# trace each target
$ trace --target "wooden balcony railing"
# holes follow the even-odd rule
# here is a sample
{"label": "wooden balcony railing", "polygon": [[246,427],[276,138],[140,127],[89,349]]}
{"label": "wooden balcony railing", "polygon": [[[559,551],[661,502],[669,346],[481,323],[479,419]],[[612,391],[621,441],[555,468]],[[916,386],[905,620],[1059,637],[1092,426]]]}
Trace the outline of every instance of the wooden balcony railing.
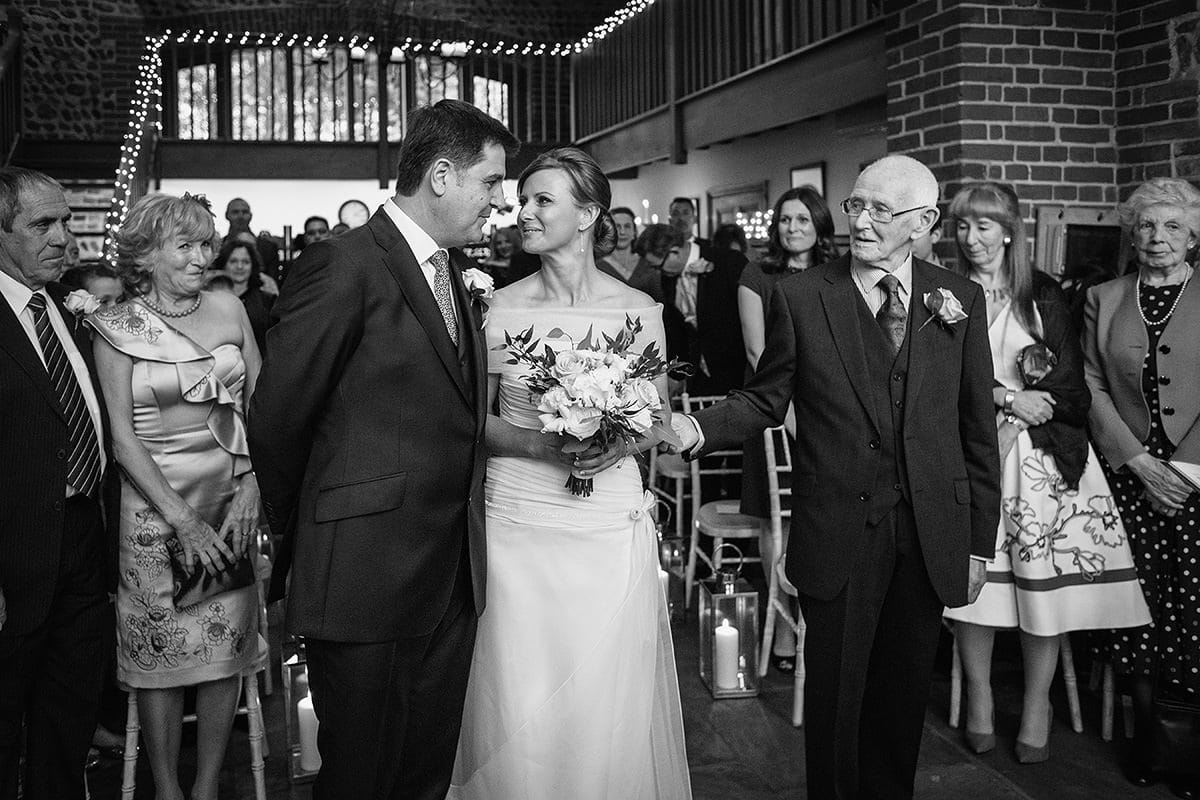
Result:
{"label": "wooden balcony railing", "polygon": [[7,165],[10,161],[22,131],[22,97],[20,69],[21,53],[21,20],[15,9],[9,9],[7,18],[0,20],[0,166]]}
{"label": "wooden balcony railing", "polygon": [[883,0],[660,0],[574,59],[576,99],[576,140],[583,139],[624,123],[676,101],[707,90],[737,76],[864,25],[883,15]]}

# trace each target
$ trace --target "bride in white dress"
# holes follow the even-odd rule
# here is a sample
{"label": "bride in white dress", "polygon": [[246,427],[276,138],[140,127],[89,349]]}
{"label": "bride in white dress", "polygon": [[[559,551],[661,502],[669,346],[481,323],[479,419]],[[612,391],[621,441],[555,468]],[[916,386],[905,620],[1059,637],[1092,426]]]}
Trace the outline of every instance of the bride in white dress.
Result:
{"label": "bride in white dress", "polygon": [[[686,800],[691,797],[674,658],[664,598],[658,580],[655,531],[633,451],[654,445],[650,441],[604,454],[592,449],[575,457],[561,453],[564,437],[541,433],[535,401],[521,378],[526,367],[506,364],[505,337],[533,327],[533,336],[555,349],[566,349],[588,337],[616,336],[629,314],[644,326],[631,350],[639,352],[652,340],[665,352],[661,305],[596,268],[593,251],[602,254],[616,243],[608,182],[592,158],[570,147],[540,155],[520,176],[521,209],[518,220],[526,250],[541,255],[542,271],[497,292],[488,311],[489,403],[499,399],[499,416],[488,419],[487,536],[488,571],[486,609],[480,620],[450,798],[470,800]],[[574,496],[564,485],[571,472],[595,480],[590,497]],[[659,394],[666,398],[665,378],[660,379]]]}

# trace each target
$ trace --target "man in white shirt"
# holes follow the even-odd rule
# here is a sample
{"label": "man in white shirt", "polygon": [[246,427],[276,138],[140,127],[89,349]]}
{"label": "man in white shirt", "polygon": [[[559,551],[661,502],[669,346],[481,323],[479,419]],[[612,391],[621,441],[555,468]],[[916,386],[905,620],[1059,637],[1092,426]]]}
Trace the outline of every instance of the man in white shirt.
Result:
{"label": "man in white shirt", "polygon": [[678,415],[672,420],[685,446],[694,454],[735,445],[768,426],[782,423],[789,404],[795,407],[792,528],[786,558],[787,577],[797,588],[807,625],[805,711],[808,794],[820,798],[910,798],[942,609],[974,601],[986,577],[985,561],[993,557],[1000,512],[999,462],[992,396],[992,369],[984,297],[978,285],[912,257],[911,245],[938,220],[936,179],[920,161],[891,155],[865,168],[843,206],[851,231],[851,254],[782,281],[772,297],[764,355],[744,390],[692,416]]}
{"label": "man in white shirt", "polygon": [[310,685],[320,728],[321,771],[314,787],[314,800],[369,797],[444,798],[449,787],[479,613],[483,613],[485,566],[482,481],[486,455],[482,435],[487,414],[485,349],[479,308],[464,285],[461,270],[473,264],[456,248],[483,240],[482,229],[493,209],[503,205],[502,180],[518,141],[498,122],[462,101],[446,100],[414,112],[400,152],[396,193],[361,227],[303,249],[273,310],[279,322],[267,333],[270,353],[249,408],[250,448],[272,528],[285,536],[275,568],[274,595],[289,572],[287,619],[290,632],[306,637]]}
{"label": "man in white shirt", "polygon": [[0,495],[0,798],[16,797],[22,722],[27,732],[23,796],[29,800],[82,800],[84,766],[96,720],[105,662],[113,646],[113,618],[106,592],[106,551],[100,499],[105,483],[105,426],[102,398],[94,379],[90,342],[78,319],[62,305],[68,290],[58,284],[68,243],[69,208],[59,183],[38,172],[12,167],[0,169],[0,472],[5,483]]}

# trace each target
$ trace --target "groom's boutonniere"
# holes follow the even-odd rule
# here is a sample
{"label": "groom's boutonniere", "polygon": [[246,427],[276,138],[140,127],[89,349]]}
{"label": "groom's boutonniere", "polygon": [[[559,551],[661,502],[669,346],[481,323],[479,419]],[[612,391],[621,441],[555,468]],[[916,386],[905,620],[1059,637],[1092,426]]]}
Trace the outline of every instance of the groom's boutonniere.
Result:
{"label": "groom's boutonniere", "polygon": [[918,332],[931,322],[936,320],[938,324],[946,330],[950,330],[949,326],[968,318],[958,298],[949,290],[939,287],[933,292],[926,293],[923,299],[925,305],[932,315],[921,327]]}
{"label": "groom's boutonniere", "polygon": [[472,299],[486,306],[493,296],[494,292],[494,279],[489,275],[478,268],[469,268],[463,271],[464,282]]}
{"label": "groom's boutonniere", "polygon": [[91,314],[98,310],[101,306],[100,301],[93,295],[84,289],[78,289],[69,293],[64,300],[64,304],[67,310],[79,317]]}

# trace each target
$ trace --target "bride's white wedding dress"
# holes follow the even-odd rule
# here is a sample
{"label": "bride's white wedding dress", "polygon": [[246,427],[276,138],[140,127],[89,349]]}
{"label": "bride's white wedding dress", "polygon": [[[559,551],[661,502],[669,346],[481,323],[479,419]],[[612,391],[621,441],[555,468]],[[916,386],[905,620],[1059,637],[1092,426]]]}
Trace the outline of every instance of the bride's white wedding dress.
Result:
{"label": "bride's white wedding dress", "polygon": [[[574,496],[564,487],[569,471],[557,464],[515,457],[493,457],[487,464],[487,607],[480,620],[450,798],[468,800],[686,800],[691,797],[674,658],[665,601],[659,584],[655,532],[636,461],[630,458],[596,476],[591,497]],[[498,309],[490,313],[486,331],[490,349],[503,344],[505,331],[514,334],[534,325],[534,337],[559,349],[592,333],[613,336],[624,326],[626,310],[560,308],[556,309]],[[530,393],[520,378],[526,368],[505,363],[507,351],[489,349],[489,372],[500,374],[499,408],[502,419],[524,428],[541,428]],[[660,305],[628,312],[645,326],[633,349],[638,352],[651,340],[664,344]]]}

